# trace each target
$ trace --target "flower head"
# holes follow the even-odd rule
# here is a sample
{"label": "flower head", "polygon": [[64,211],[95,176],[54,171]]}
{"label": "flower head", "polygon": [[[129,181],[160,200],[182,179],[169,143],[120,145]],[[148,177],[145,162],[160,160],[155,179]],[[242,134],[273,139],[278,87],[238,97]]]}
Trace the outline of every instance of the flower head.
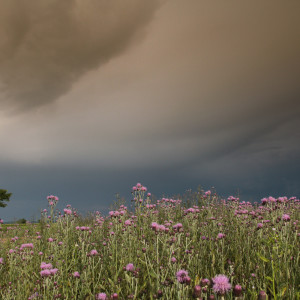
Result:
{"label": "flower head", "polygon": [[225,234],[221,233],[220,232],[217,236],[218,239],[221,239],[225,237]]}
{"label": "flower head", "polygon": [[40,267],[42,270],[47,269],[52,269],[53,267],[51,263],[48,263],[48,264],[44,262],[42,262],[40,266]]}
{"label": "flower head", "polygon": [[263,223],[258,223],[257,226],[258,230],[259,229],[263,227]]}
{"label": "flower head", "polygon": [[94,256],[98,255],[98,253],[96,249],[92,249],[94,250],[91,250],[89,254],[90,256]]}
{"label": "flower head", "polygon": [[49,269],[44,269],[46,270],[42,270],[40,273],[41,276],[44,277],[48,277],[52,274],[51,273]]}
{"label": "flower head", "polygon": [[28,243],[26,244],[22,244],[20,248],[20,250],[22,250],[26,248],[33,249],[34,247],[32,243]]}
{"label": "flower head", "polygon": [[65,208],[64,211],[65,214],[67,215],[71,215],[72,214],[72,210],[70,209]]}
{"label": "flower head", "polygon": [[185,283],[189,277],[188,274],[189,273],[185,270],[180,270],[176,273],[176,277],[178,281],[178,282],[183,283]]}
{"label": "flower head", "polygon": [[124,223],[126,226],[130,226],[131,225],[131,221],[129,219],[124,222]]}
{"label": "flower head", "polygon": [[284,221],[290,221],[290,216],[287,214],[283,214],[282,219]]}
{"label": "flower head", "polygon": [[106,300],[107,299],[107,295],[104,293],[103,293],[96,294],[96,298],[95,296],[96,300]]}
{"label": "flower head", "polygon": [[73,274],[73,277],[76,278],[80,278],[80,273],[77,271],[76,270]]}
{"label": "flower head", "polygon": [[227,276],[223,275],[219,274],[221,275],[218,275],[212,279],[214,284],[213,287],[213,291],[218,294],[223,295],[227,293],[231,288],[231,283],[230,285],[229,280]]}
{"label": "flower head", "polygon": [[133,272],[135,268],[133,264],[131,263],[130,263],[126,265],[126,271]]}

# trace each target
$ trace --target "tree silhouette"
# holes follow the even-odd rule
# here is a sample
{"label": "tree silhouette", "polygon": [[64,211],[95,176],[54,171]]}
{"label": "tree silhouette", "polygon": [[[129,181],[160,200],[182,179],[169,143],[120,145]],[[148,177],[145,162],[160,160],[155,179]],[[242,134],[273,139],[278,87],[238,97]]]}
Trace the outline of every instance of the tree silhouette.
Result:
{"label": "tree silhouette", "polygon": [[8,193],[7,190],[1,189],[0,190],[0,207],[6,207],[7,205],[8,204],[4,203],[4,201],[8,202],[9,201],[12,194],[13,193]]}

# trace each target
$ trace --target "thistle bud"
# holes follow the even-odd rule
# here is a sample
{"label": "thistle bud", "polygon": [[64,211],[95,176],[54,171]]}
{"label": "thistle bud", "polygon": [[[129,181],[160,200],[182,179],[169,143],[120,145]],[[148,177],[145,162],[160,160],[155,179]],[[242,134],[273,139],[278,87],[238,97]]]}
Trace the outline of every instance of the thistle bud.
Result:
{"label": "thistle bud", "polygon": [[236,297],[240,297],[242,294],[242,287],[239,285],[235,285],[235,286],[233,290],[233,295]]}
{"label": "thistle bud", "polygon": [[266,300],[267,299],[267,295],[264,291],[260,291],[258,296],[258,300]]}
{"label": "thistle bud", "polygon": [[196,285],[194,288],[194,293],[193,294],[195,298],[199,298],[201,295],[201,286],[200,285]]}

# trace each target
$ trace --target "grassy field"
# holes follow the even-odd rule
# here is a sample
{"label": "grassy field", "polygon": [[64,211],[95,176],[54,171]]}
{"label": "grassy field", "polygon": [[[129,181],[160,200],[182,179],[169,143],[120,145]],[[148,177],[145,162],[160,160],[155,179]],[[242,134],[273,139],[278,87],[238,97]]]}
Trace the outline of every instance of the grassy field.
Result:
{"label": "grassy field", "polygon": [[247,299],[300,299],[299,253],[300,237],[299,231],[300,203],[295,197],[265,198],[258,204],[243,202],[233,196],[225,200],[210,191],[190,193],[188,199],[163,199],[152,201],[147,189],[138,183],[132,190],[134,207],[131,211],[122,205],[111,211],[108,216],[102,216],[98,211],[88,218],[81,218],[72,207],[68,207],[60,214],[54,214],[58,198],[48,197],[48,210],[44,211],[39,224],[26,224],[22,225],[2,224],[0,234],[0,299],[6,300],[43,299]]}

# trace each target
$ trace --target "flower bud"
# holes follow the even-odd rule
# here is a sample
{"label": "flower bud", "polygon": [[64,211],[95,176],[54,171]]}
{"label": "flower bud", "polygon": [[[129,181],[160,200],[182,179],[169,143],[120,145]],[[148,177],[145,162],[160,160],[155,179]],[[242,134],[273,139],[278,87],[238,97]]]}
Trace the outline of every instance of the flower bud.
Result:
{"label": "flower bud", "polygon": [[260,291],[258,296],[258,300],[266,300],[267,298],[267,296],[265,292],[264,291]]}
{"label": "flower bud", "polygon": [[201,286],[200,285],[196,285],[194,288],[194,293],[193,294],[195,298],[199,298],[201,295]]}
{"label": "flower bud", "polygon": [[242,294],[242,287],[239,285],[235,285],[235,286],[233,290],[233,295],[236,297],[240,297]]}
{"label": "flower bud", "polygon": [[157,298],[162,298],[163,297],[163,293],[162,290],[158,290],[157,294]]}

